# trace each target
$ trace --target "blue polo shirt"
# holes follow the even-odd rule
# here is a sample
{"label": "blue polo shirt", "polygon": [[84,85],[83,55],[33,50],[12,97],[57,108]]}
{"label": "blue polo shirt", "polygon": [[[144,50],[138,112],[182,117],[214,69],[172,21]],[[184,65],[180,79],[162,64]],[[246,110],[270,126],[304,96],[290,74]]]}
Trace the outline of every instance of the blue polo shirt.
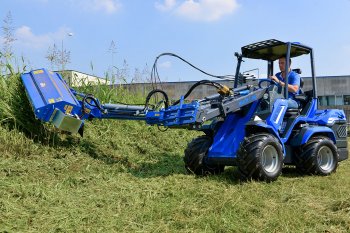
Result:
{"label": "blue polo shirt", "polygon": [[[295,95],[300,93],[300,78],[299,74],[293,71],[290,71],[288,77],[288,84],[294,85],[298,85],[299,87],[298,91],[294,93],[290,92],[288,93],[288,97],[294,99]],[[280,81],[285,82],[283,76],[282,78],[281,72],[280,72],[275,75]]]}

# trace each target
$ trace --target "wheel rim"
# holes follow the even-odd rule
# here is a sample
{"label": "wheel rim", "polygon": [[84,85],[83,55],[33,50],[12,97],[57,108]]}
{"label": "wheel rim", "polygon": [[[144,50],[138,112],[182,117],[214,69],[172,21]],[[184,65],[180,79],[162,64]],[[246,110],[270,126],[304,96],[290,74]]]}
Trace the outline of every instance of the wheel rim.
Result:
{"label": "wheel rim", "polygon": [[270,173],[275,172],[278,167],[279,162],[279,158],[278,153],[275,147],[271,145],[269,145],[265,147],[262,153],[262,167],[263,167],[265,171]]}
{"label": "wheel rim", "polygon": [[326,146],[322,146],[319,151],[317,157],[317,161],[319,165],[319,166],[322,170],[327,171],[333,168],[334,166],[334,162],[333,153],[331,149],[330,148]]}

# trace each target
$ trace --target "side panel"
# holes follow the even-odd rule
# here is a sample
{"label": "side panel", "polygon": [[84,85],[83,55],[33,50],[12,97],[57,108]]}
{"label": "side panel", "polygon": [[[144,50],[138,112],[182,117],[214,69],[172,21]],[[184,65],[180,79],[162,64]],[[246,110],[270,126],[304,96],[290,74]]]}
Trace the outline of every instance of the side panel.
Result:
{"label": "side panel", "polygon": [[44,98],[37,90],[38,88],[32,78],[31,73],[24,73],[26,74],[22,74],[21,77],[23,84],[25,87],[27,95],[34,110],[37,109],[44,107],[47,104]]}
{"label": "side panel", "polygon": [[236,158],[236,154],[245,136],[245,131],[246,123],[251,119],[253,114],[254,114],[259,103],[259,101],[255,101],[250,105],[246,107],[250,107],[247,112],[240,111],[236,113],[228,114],[220,128],[214,138],[213,145],[209,148],[208,155],[208,160],[217,161],[217,162],[222,161],[227,164],[231,163],[234,164],[234,159]]}
{"label": "side panel", "polygon": [[271,114],[266,120],[267,125],[272,126],[276,132],[280,130],[282,126],[283,118],[287,110],[288,105],[287,100],[283,99],[277,99],[274,104],[273,107],[272,113]]}

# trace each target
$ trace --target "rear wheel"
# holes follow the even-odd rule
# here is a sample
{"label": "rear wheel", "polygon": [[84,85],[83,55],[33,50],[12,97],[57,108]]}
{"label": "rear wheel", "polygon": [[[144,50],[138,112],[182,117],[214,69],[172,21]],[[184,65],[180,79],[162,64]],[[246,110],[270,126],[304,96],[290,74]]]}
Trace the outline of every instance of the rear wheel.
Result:
{"label": "rear wheel", "polygon": [[277,138],[270,134],[266,133],[260,133],[256,134],[253,134],[245,138],[245,139],[238,154],[238,169],[241,179],[246,180],[254,179],[259,180],[263,180],[268,182],[276,180],[281,173],[283,164],[283,156],[282,147]]}
{"label": "rear wheel", "polygon": [[295,155],[296,161],[296,166],[299,171],[305,174],[309,174],[328,175],[336,171],[338,163],[338,158],[337,149],[332,140],[327,137],[321,136],[316,137],[312,137],[306,144],[304,144],[301,148]]}
{"label": "rear wheel", "polygon": [[222,165],[209,164],[207,161],[207,154],[209,149],[213,142],[212,137],[208,136],[200,136],[189,143],[188,146],[185,151],[185,158],[184,156],[185,167],[188,172],[193,173],[197,175],[201,175],[218,174],[224,171],[224,166]]}

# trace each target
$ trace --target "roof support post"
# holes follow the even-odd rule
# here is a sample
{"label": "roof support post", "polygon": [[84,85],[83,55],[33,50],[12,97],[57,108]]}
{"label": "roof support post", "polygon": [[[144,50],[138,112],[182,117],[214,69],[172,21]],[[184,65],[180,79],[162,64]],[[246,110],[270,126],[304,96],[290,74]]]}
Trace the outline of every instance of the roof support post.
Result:
{"label": "roof support post", "polygon": [[236,71],[235,75],[234,86],[233,88],[237,88],[238,84],[240,67],[243,60],[242,57],[242,55],[236,52],[235,55],[237,58],[237,64]]}
{"label": "roof support post", "polygon": [[315,72],[314,59],[313,51],[312,48],[310,54],[311,70],[312,77],[313,87],[313,98],[317,98],[317,93],[316,78]]}
{"label": "roof support post", "polygon": [[288,99],[289,94],[288,91],[288,84],[289,68],[290,64],[289,64],[291,48],[291,42],[289,42],[286,44],[287,46],[286,60],[285,65],[285,91],[284,96],[285,94],[285,99]]}
{"label": "roof support post", "polygon": [[268,72],[268,77],[272,76],[273,74],[273,66],[274,62],[270,60],[269,59],[267,68]]}

